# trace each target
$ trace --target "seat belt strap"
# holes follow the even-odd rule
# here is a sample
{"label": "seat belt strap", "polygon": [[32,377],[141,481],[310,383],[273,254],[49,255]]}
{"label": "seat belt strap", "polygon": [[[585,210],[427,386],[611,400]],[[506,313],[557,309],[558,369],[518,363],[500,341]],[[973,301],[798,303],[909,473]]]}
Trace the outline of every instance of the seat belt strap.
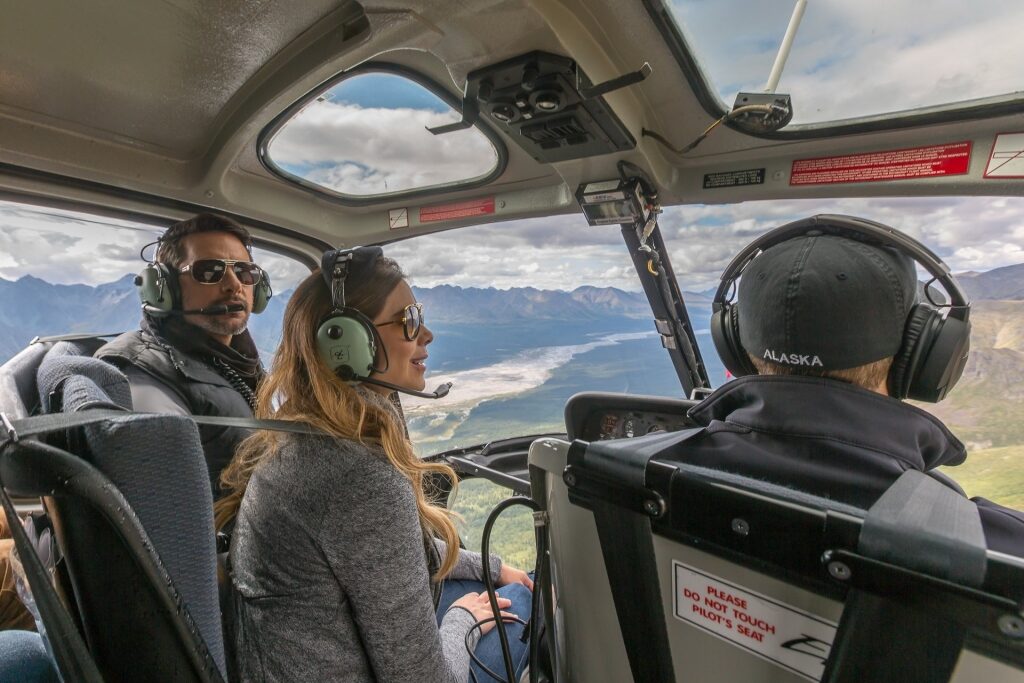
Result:
{"label": "seat belt strap", "polygon": [[64,341],[77,341],[93,339],[111,338],[120,336],[124,332],[118,332],[114,333],[73,333],[41,337],[37,336],[30,341],[29,344],[50,343],[54,343]]}
{"label": "seat belt strap", "polygon": [[[587,505],[593,513],[621,633],[635,683],[674,683],[675,677],[668,637],[650,517],[644,513],[613,503],[594,489],[587,497]],[[647,466],[652,459],[678,448],[685,441],[703,432],[701,427],[677,432],[657,433],[631,439],[591,442],[575,442],[586,448],[570,450],[569,463],[583,482],[596,476],[610,492],[639,494],[646,491]]]}
{"label": "seat belt strap", "polygon": [[[35,602],[47,630],[49,643],[59,671],[64,681],[81,681],[85,683],[103,683],[103,678],[80,634],[56,592],[44,567],[28,538],[0,476],[0,496],[10,529]],[[3,452],[0,451],[0,471],[1,473]]]}
{"label": "seat belt strap", "polygon": [[[977,508],[974,503],[921,472],[907,470],[869,510],[863,523],[858,543],[858,551],[861,555],[942,579],[978,588],[984,583],[986,568],[986,543]],[[936,617],[925,607],[900,605],[894,598],[852,588],[848,593],[843,613],[822,681],[829,683],[851,683],[874,680],[891,680],[903,683],[944,683],[949,680],[960,656],[967,630],[958,623]]]}
{"label": "seat belt strap", "polygon": [[675,678],[669,645],[649,518],[641,514],[628,511],[603,501],[594,501],[592,507],[621,633],[635,683],[674,683]]}
{"label": "seat belt strap", "polygon": [[106,421],[119,419],[135,415],[154,415],[184,417],[200,425],[261,429],[313,435],[324,435],[325,433],[304,423],[284,420],[268,420],[249,418],[171,414],[163,413],[143,413],[124,410],[106,409],[92,409],[71,413],[55,413],[10,420],[5,413],[0,413],[0,420],[9,440],[16,442],[20,439],[56,431],[95,424]]}

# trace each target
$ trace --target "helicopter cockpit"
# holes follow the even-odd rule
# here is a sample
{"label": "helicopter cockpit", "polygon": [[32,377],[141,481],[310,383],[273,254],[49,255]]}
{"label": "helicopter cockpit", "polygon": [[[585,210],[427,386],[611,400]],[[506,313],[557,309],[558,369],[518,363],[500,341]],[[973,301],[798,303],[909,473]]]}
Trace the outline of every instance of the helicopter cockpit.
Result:
{"label": "helicopter cockpit", "polygon": [[[127,378],[93,354],[114,334],[138,327],[140,250],[170,224],[206,211],[246,227],[275,292],[249,329],[266,363],[282,339],[282,314],[296,287],[330,250],[379,245],[403,264],[437,339],[430,348],[428,384],[452,383],[450,392],[400,398],[409,437],[421,459],[451,465],[460,482],[437,481],[437,502],[461,513],[465,546],[536,568],[528,681],[637,681],[1024,681],[1024,558],[986,546],[973,496],[1023,511],[1024,382],[1024,97],[1019,77],[1024,9],[1009,0],[962,3],[665,0],[317,1],[276,3],[137,0],[129,5],[91,2],[18,4],[0,27],[0,452],[0,482],[23,585],[56,670],[65,681],[236,681],[223,556],[228,539],[216,538],[199,426],[316,432],[304,424],[134,412]],[[704,424],[696,418],[702,401],[744,373],[730,325],[740,273],[765,249],[770,227],[808,220],[859,231],[864,239],[912,252],[936,333],[907,357],[900,395],[963,440],[969,459],[958,467],[910,468],[869,505],[680,459]],[[816,356],[771,351],[770,361],[811,366]]]}

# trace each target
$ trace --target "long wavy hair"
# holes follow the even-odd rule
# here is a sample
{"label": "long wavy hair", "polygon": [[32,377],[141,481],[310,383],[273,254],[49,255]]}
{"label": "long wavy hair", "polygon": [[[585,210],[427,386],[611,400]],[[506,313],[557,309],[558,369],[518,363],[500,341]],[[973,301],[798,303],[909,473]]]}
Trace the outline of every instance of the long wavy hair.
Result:
{"label": "long wavy hair", "polygon": [[[450,573],[456,563],[459,538],[450,511],[431,502],[429,488],[434,475],[443,475],[454,484],[457,480],[451,468],[441,463],[424,462],[418,458],[395,411],[366,400],[348,383],[338,378],[319,355],[316,340],[317,328],[333,307],[329,293],[318,269],[299,285],[288,304],[283,319],[283,336],[269,373],[261,384],[257,398],[256,417],[300,421],[332,436],[381,446],[390,462],[412,483],[420,524],[425,533],[444,539],[449,550],[434,578],[439,579]],[[215,504],[215,524],[220,529],[235,517],[252,474],[262,463],[274,457],[286,436],[280,432],[262,430],[255,432],[240,444],[233,459],[221,476],[222,487],[228,492]],[[360,280],[346,282],[346,303],[372,320],[380,313],[387,297],[405,277],[393,259],[381,257],[376,260],[373,272]]]}

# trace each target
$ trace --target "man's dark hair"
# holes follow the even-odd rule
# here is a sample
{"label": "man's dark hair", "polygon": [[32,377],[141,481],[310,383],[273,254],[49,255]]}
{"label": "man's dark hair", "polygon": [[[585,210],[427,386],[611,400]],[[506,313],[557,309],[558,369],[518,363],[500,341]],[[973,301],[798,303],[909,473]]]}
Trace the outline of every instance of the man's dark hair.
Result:
{"label": "man's dark hair", "polygon": [[188,235],[209,232],[224,232],[233,235],[239,239],[251,256],[252,248],[252,238],[248,231],[237,222],[232,219],[212,213],[202,213],[172,225],[161,235],[155,256],[155,260],[177,269],[182,266],[185,256],[185,251],[181,241]]}

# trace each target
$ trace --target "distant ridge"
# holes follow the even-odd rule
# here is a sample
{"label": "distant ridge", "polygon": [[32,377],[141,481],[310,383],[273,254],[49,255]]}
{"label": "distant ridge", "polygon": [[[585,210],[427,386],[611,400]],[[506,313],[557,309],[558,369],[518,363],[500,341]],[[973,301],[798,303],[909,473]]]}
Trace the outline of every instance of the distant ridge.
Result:
{"label": "distant ridge", "polygon": [[970,272],[957,275],[957,279],[971,300],[1024,300],[1024,264],[1016,264],[987,271],[982,273]]}
{"label": "distant ridge", "polygon": [[[116,281],[95,286],[81,285],[56,285],[26,274],[14,282],[0,278],[0,363],[14,355],[36,336],[75,332],[110,332],[136,329],[141,318],[132,275],[128,274]],[[514,323],[521,320],[580,321],[614,317],[642,319],[652,315],[643,292],[631,292],[612,287],[582,286],[570,291],[521,287],[504,290],[442,285],[429,288],[413,288],[417,298],[425,304],[427,320],[437,323]],[[980,273],[963,273],[958,278],[971,300],[1024,300],[1024,263]],[[286,291],[275,295],[265,313],[251,319],[250,328],[261,352],[269,354],[278,344],[280,319],[291,292]],[[688,306],[702,308],[710,304],[715,289],[702,292],[683,292]]]}
{"label": "distant ridge", "polygon": [[[95,286],[81,285],[55,285],[28,274],[12,282],[0,278],[0,363],[23,348],[33,337],[72,332],[113,332],[137,329],[141,316],[132,274],[128,274],[116,281]],[[650,309],[644,294],[610,287],[581,286],[572,291],[544,290],[528,287],[504,290],[444,285],[430,288],[414,288],[417,298],[425,304],[428,320],[440,323],[512,323],[523,320],[579,321],[615,317],[642,319],[650,316]],[[278,345],[280,320],[291,291],[276,293],[266,312],[251,318],[250,329],[261,353],[269,354]],[[702,295],[686,293],[687,303],[704,303]]]}

